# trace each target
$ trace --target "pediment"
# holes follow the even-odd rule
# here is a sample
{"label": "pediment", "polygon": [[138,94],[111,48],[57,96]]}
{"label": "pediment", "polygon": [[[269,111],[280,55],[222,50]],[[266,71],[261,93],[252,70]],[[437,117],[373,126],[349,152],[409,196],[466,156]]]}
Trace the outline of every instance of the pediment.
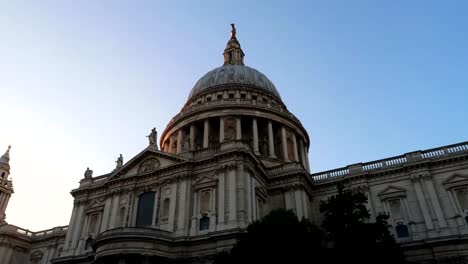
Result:
{"label": "pediment", "polygon": [[167,167],[186,161],[187,160],[182,159],[175,155],[161,151],[150,148],[147,148],[138,154],[120,168],[114,171],[111,178],[119,178],[131,176],[147,174],[155,171],[159,169]]}
{"label": "pediment", "polygon": [[389,186],[382,191],[378,193],[378,196],[383,200],[393,198],[402,197],[406,197],[406,189],[400,187],[394,186]]}
{"label": "pediment", "polygon": [[87,206],[85,211],[89,213],[90,212],[103,210],[104,206],[104,203],[102,201],[96,200],[94,200]]}
{"label": "pediment", "polygon": [[195,189],[200,189],[204,188],[215,187],[217,184],[217,177],[214,175],[211,176],[205,175],[195,180],[195,181],[193,184]]}
{"label": "pediment", "polygon": [[456,187],[463,186],[467,186],[468,184],[468,175],[462,175],[457,173],[451,176],[442,183],[447,189],[450,189]]}

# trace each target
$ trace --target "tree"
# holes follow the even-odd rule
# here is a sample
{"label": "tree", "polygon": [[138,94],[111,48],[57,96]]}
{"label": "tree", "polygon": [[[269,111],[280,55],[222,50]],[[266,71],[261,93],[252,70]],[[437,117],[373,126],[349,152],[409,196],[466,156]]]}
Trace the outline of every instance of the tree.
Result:
{"label": "tree", "polygon": [[338,193],[330,197],[325,201],[320,203],[320,212],[324,213],[324,218],[322,226],[327,232],[329,240],[333,246],[333,253],[331,256],[336,261],[345,259],[346,262],[373,263],[404,263],[404,255],[388,229],[388,215],[378,215],[374,223],[369,222],[370,215],[365,205],[367,201],[366,195],[360,192],[354,192],[344,189],[343,184],[338,184]]}
{"label": "tree", "polygon": [[235,263],[277,263],[281,262],[298,263],[309,263],[311,259],[318,257],[322,243],[324,234],[319,228],[312,224],[307,220],[303,219],[299,221],[296,215],[291,211],[287,211],[282,209],[278,209],[270,212],[267,216],[249,225],[246,233],[242,234],[238,242],[229,253],[223,253],[217,256],[215,260],[215,264]]}

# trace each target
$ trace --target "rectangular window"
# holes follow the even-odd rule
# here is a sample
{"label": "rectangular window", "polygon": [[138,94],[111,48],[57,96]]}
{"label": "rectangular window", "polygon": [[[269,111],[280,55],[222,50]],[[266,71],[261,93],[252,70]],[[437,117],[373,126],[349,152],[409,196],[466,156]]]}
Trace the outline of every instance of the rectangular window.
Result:
{"label": "rectangular window", "polygon": [[235,97],[234,93],[229,93],[228,96],[229,99],[234,99]]}
{"label": "rectangular window", "polygon": [[139,227],[151,226],[152,224],[153,212],[154,208],[155,192],[145,192],[139,196],[137,212],[136,226]]}
{"label": "rectangular window", "polygon": [[217,100],[222,100],[222,94],[217,94]]}
{"label": "rectangular window", "polygon": [[246,99],[246,94],[245,93],[241,93],[241,99]]}
{"label": "rectangular window", "polygon": [[252,95],[252,99],[253,101],[257,101],[257,95]]}
{"label": "rectangular window", "polygon": [[97,230],[99,214],[92,214],[90,217],[89,227],[88,230],[88,234],[94,234],[98,233],[95,231]]}
{"label": "rectangular window", "polygon": [[211,96],[207,96],[209,97],[206,97],[206,101],[209,102],[211,101]]}
{"label": "rectangular window", "polygon": [[200,209],[200,213],[206,213],[210,212],[211,202],[211,191],[204,191],[201,193],[200,202],[201,204]]}
{"label": "rectangular window", "polygon": [[463,210],[467,210],[468,208],[467,193],[466,189],[460,189],[456,190],[456,195],[460,205],[462,211]]}
{"label": "rectangular window", "polygon": [[400,199],[393,199],[395,200],[390,200],[388,201],[390,208],[390,216],[391,218],[396,220],[398,219],[402,219],[401,206],[401,204]]}

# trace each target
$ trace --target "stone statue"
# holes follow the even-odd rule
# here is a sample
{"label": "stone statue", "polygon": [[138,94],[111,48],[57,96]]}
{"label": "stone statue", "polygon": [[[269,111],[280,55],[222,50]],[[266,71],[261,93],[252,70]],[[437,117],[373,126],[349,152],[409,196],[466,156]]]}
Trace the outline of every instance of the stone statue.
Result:
{"label": "stone statue", "polygon": [[235,25],[233,22],[231,25],[232,28],[231,33],[231,39],[236,39],[236,30]]}
{"label": "stone statue", "polygon": [[116,161],[116,168],[121,168],[123,165],[123,157],[121,153],[119,157]]}
{"label": "stone statue", "polygon": [[92,178],[93,171],[89,169],[89,168],[88,166],[84,174],[85,179],[89,179]]}
{"label": "stone statue", "polygon": [[156,128],[154,128],[150,131],[152,132],[147,136],[149,140],[149,144],[150,146],[158,148],[157,147],[157,133]]}

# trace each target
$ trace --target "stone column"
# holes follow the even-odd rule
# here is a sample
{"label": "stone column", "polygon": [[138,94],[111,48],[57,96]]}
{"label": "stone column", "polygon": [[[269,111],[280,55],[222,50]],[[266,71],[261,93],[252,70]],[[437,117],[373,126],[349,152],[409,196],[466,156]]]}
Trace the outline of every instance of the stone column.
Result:
{"label": "stone column", "polygon": [[310,173],[310,166],[308,153],[307,148],[308,147],[304,145],[304,153],[306,166],[306,170]]}
{"label": "stone column", "polygon": [[118,218],[119,204],[119,196],[118,194],[114,194],[112,202],[112,209],[110,215],[110,220],[109,229],[115,228],[116,226],[116,222]]}
{"label": "stone column", "polygon": [[415,189],[416,194],[419,206],[420,206],[421,210],[422,211],[426,226],[429,230],[434,228],[429,212],[426,205],[424,194],[423,194],[420,182],[419,177],[413,177],[411,180]]}
{"label": "stone column", "polygon": [[178,220],[178,224],[177,224],[179,232],[182,236],[184,230],[186,217],[186,208],[185,204],[187,199],[187,182],[188,181],[184,180],[180,183],[180,189],[179,193],[180,199],[179,197]]}
{"label": "stone column", "polygon": [[174,149],[173,148],[173,142],[174,144],[173,139],[173,135],[170,135],[169,140],[169,153],[175,153]]}
{"label": "stone column", "polygon": [[195,150],[195,125],[192,124],[190,127],[190,150],[193,151]]}
{"label": "stone column", "polygon": [[222,143],[224,142],[224,130],[225,132],[224,125],[224,117],[220,117],[220,121],[219,128],[220,126],[219,135],[219,142]]}
{"label": "stone column", "polygon": [[302,164],[305,170],[307,168],[306,161],[305,163],[304,147],[302,139],[299,139],[299,147],[298,145],[299,153],[300,157],[302,161]]}
{"label": "stone column", "polygon": [[219,191],[218,200],[218,223],[219,225],[223,225],[225,221],[225,170],[224,168],[220,168],[219,170],[218,168],[218,193]]}
{"label": "stone column", "polygon": [[170,203],[169,212],[169,217],[168,221],[169,225],[169,231],[173,232],[174,230],[174,224],[176,221],[175,217],[177,200],[177,187],[178,183],[176,182],[174,182],[171,187]]}
{"label": "stone column", "polygon": [[448,190],[448,196],[454,210],[455,215],[459,215],[461,217],[457,217],[456,219],[458,226],[462,226],[466,224],[466,221],[463,220],[461,216],[462,215],[462,211],[460,206],[454,197],[453,198],[452,190]]}
{"label": "stone column", "polygon": [[246,179],[244,176],[244,165],[242,164],[238,164],[236,168],[236,184],[237,182],[236,194],[238,202],[236,209],[239,213],[239,221],[241,226],[246,226],[246,197],[245,193],[246,189]]}
{"label": "stone column", "polygon": [[77,248],[78,243],[80,239],[80,236],[83,225],[83,221],[84,217],[83,216],[84,208],[84,204],[80,204],[77,213],[77,220],[73,229],[73,234],[71,240],[71,245],[70,249],[73,250]]}
{"label": "stone column", "polygon": [[296,134],[294,134],[293,137],[293,141],[294,155],[294,159],[295,161],[299,162],[299,156],[297,143]]}
{"label": "stone column", "polygon": [[444,215],[442,211],[441,206],[436,193],[431,176],[424,177],[424,179],[426,185],[435,212],[439,225],[439,227],[443,228],[447,227],[447,223]]}
{"label": "stone column", "polygon": [[182,153],[183,139],[183,132],[181,128],[178,132],[177,139],[177,146],[176,153],[178,154]]}
{"label": "stone column", "polygon": [[76,216],[78,209],[79,204],[75,204],[73,208],[68,230],[66,234],[66,236],[63,248],[63,252],[67,252],[70,247],[73,230],[73,229],[75,226],[76,220]]}
{"label": "stone column", "polygon": [[257,220],[258,216],[257,209],[257,200],[255,188],[256,187],[256,183],[255,179],[253,175],[250,175],[251,183],[251,188],[250,192],[252,207],[252,221]]}
{"label": "stone column", "polygon": [[289,161],[288,154],[287,142],[286,135],[286,129],[283,125],[281,128],[282,144],[283,159],[286,161]]}
{"label": "stone column", "polygon": [[246,198],[246,202],[247,206],[246,210],[247,214],[247,224],[253,221],[252,207],[252,203],[253,203],[251,194],[252,184],[252,178],[250,175],[250,173],[245,173],[244,171],[245,181],[245,189],[244,194]]}
{"label": "stone column", "polygon": [[55,246],[50,246],[50,248],[48,252],[47,259],[46,257],[46,262],[44,263],[50,263],[50,261],[53,257],[54,259],[56,248]]}
{"label": "stone column", "polygon": [[275,158],[276,156],[275,157],[274,140],[273,129],[272,125],[272,121],[270,119],[268,122],[268,132],[269,152],[269,157],[271,158]]}
{"label": "stone column", "polygon": [[255,118],[251,119],[253,120],[252,126],[253,132],[253,144],[254,152],[257,154],[259,154],[259,149],[258,134],[257,119]]}
{"label": "stone column", "polygon": [[241,140],[242,138],[241,122],[241,118],[239,117],[237,117],[236,120],[236,140]]}
{"label": "stone column", "polygon": [[298,218],[298,219],[302,219],[303,216],[304,218],[304,213],[302,203],[301,191],[299,190],[295,190],[291,193],[294,195],[294,202],[296,210],[296,214]]}
{"label": "stone column", "polygon": [[12,254],[13,254],[13,250],[15,249],[12,248],[7,248],[6,255],[5,253],[4,261],[1,263],[13,263],[11,262],[10,262]]}
{"label": "stone column", "polygon": [[228,179],[229,183],[228,184],[229,191],[228,189],[229,195],[229,222],[235,222],[237,218],[237,205],[236,186],[237,188],[236,179],[236,174],[235,167],[231,166],[229,166],[227,171]]}
{"label": "stone column", "polygon": [[101,225],[99,234],[107,230],[108,228],[108,224],[111,211],[112,207],[111,209],[112,197],[110,196],[109,195],[106,199],[104,207],[103,215]]}
{"label": "stone column", "polygon": [[204,122],[204,126],[203,143],[203,148],[208,148],[209,142],[209,120],[207,119],[206,118]]}

